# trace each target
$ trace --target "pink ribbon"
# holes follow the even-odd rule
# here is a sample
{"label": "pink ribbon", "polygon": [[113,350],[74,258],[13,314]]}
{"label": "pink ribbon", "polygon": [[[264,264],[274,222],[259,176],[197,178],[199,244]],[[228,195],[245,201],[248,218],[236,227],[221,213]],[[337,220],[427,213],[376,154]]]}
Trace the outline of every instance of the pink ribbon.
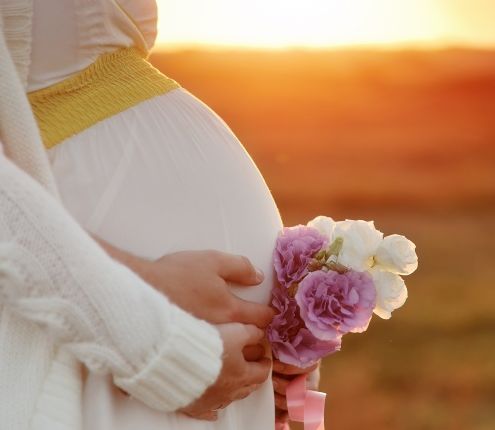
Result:
{"label": "pink ribbon", "polygon": [[289,383],[286,393],[289,417],[291,421],[304,423],[304,430],[324,430],[324,414],[326,393],[308,390],[306,387],[306,375],[301,375]]}

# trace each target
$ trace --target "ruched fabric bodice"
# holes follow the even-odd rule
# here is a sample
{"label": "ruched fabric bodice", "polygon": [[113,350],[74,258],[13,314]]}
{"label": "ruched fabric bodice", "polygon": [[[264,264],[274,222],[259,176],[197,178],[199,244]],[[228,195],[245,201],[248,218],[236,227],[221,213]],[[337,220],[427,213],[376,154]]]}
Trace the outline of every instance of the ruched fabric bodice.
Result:
{"label": "ruched fabric bodice", "polygon": [[144,52],[149,52],[155,42],[157,31],[157,9],[155,0],[33,0],[32,41],[31,62],[28,78],[28,92],[45,88],[61,81],[83,70],[95,61],[100,55],[127,47],[135,47]]}

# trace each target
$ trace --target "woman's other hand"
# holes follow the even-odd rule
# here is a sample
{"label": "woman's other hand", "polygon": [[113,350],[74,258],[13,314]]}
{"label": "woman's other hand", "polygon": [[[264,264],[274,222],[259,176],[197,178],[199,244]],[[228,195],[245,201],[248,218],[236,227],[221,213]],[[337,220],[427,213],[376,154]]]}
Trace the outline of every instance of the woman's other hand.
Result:
{"label": "woman's other hand", "polygon": [[264,331],[252,325],[247,325],[236,323],[218,325],[218,329],[222,337],[224,344],[223,364],[221,372],[215,384],[209,387],[202,396],[191,405],[185,408],[181,412],[198,419],[209,420],[216,420],[218,411],[224,408],[234,401],[245,398],[254,391],[270,376],[271,360],[260,354],[260,358],[255,361],[247,361],[242,351],[251,346],[259,345],[264,337]]}

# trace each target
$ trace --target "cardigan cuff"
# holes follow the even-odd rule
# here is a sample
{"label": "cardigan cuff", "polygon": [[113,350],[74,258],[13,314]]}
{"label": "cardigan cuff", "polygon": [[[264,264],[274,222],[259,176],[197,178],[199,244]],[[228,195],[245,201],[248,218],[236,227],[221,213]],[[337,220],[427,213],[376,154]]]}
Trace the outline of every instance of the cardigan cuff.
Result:
{"label": "cardigan cuff", "polygon": [[201,396],[207,388],[215,382],[222,368],[223,343],[219,333],[212,325],[195,318],[178,308],[174,308],[173,316],[169,328],[169,334],[164,343],[156,352],[147,365],[136,374],[129,378],[116,377],[114,383],[132,396],[155,409],[167,412],[172,412],[187,406]]}

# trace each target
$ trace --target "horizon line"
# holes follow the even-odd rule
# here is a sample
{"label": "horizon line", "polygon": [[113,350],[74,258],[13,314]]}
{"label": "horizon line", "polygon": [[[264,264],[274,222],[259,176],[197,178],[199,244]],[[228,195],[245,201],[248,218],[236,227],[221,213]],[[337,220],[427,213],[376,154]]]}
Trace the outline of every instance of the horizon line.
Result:
{"label": "horizon line", "polygon": [[321,45],[316,46],[304,45],[270,46],[239,44],[215,44],[196,42],[164,42],[160,41],[155,44],[153,50],[184,51],[248,51],[286,52],[297,51],[321,52],[358,51],[381,51],[385,52],[404,51],[437,51],[460,50],[487,51],[495,51],[495,43],[481,43],[454,41],[403,42],[389,43],[363,43],[335,45]]}

